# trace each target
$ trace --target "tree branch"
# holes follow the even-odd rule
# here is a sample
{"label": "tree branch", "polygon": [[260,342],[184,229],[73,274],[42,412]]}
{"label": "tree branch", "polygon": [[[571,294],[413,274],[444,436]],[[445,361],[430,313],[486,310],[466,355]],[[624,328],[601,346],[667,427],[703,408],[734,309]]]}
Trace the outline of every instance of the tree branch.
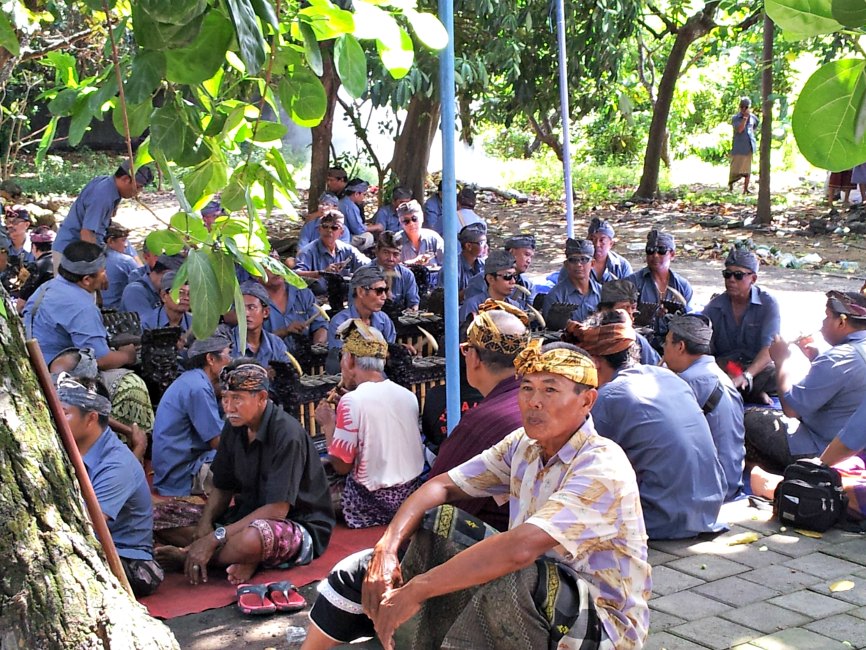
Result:
{"label": "tree branch", "polygon": [[660,10],[652,3],[648,1],[647,6],[651,12],[665,24],[668,33],[672,34],[676,34],[680,27],[673,21],[665,15],[663,11]]}
{"label": "tree branch", "polygon": [[38,50],[28,52],[19,56],[19,62],[27,61],[40,58],[49,52],[64,48],[92,34],[95,31],[91,28],[77,32],[57,41],[51,43]]}
{"label": "tree branch", "polygon": [[367,132],[361,123],[355,112],[354,107],[350,105],[338,95],[336,97],[337,101],[341,106],[352,124],[354,130],[356,135],[364,144],[369,154],[371,161],[376,169],[379,176],[381,177],[383,173],[383,168],[367,136]]}

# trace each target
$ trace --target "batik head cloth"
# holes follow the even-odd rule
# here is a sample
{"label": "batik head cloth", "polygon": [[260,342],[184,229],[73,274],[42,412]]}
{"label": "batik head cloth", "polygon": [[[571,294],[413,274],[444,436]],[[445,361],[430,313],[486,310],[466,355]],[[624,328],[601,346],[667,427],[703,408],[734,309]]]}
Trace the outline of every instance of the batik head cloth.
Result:
{"label": "batik head cloth", "polygon": [[[526,347],[530,338],[528,317],[522,310],[506,302],[488,299],[478,307],[478,313],[468,328],[466,342],[473,347],[509,355],[516,354]],[[508,334],[501,332],[495,323],[492,315],[492,311],[503,311],[512,315],[519,319],[525,328],[522,334]]]}
{"label": "batik head cloth", "polygon": [[224,368],[220,375],[220,378],[223,391],[245,391],[252,392],[267,391],[269,388],[269,379],[266,368],[256,363],[244,363],[237,366]]}
{"label": "batik head cloth", "polygon": [[855,320],[866,320],[866,297],[855,292],[842,292],[834,290],[827,293],[827,307],[837,314],[844,315]]}
{"label": "batik head cloth", "polygon": [[523,376],[535,373],[550,373],[560,375],[576,383],[589,386],[594,388],[598,386],[597,370],[591,358],[577,351],[561,348],[553,349],[542,353],[542,343],[540,339],[533,339],[517,357],[514,363],[517,374]]}
{"label": "batik head cloth", "polygon": [[571,320],[566,329],[570,337],[569,342],[573,342],[591,354],[597,356],[604,356],[621,352],[629,348],[636,340],[636,335],[631,319],[624,310],[618,309],[612,311],[622,313],[625,322],[614,323],[596,326],[587,326]]}
{"label": "batik head cloth", "polygon": [[388,358],[388,343],[377,328],[369,326],[360,319],[349,319],[337,328],[337,335],[343,340],[343,349],[356,357],[368,357],[380,359]]}
{"label": "batik head cloth", "polygon": [[68,373],[62,372],[58,376],[56,382],[58,398],[61,402],[71,406],[75,406],[86,412],[95,412],[103,416],[109,416],[111,412],[111,402],[105,397],[83,385]]}

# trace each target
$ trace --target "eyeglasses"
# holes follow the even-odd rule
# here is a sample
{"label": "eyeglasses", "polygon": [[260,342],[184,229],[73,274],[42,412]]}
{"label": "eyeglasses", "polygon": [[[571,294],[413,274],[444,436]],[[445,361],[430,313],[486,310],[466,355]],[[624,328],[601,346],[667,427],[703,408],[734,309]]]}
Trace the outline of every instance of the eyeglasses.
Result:
{"label": "eyeglasses", "polygon": [[650,255],[657,254],[662,256],[666,254],[672,250],[663,246],[651,247],[647,246],[645,250],[646,255]]}
{"label": "eyeglasses", "polygon": [[386,295],[388,291],[388,287],[364,287],[365,290],[373,292],[378,296]]}
{"label": "eyeglasses", "polygon": [[741,271],[737,271],[723,270],[722,273],[724,279],[729,279],[732,277],[736,279],[737,281],[741,281],[744,277],[752,275],[751,273]]}
{"label": "eyeglasses", "polygon": [[575,257],[569,257],[566,261],[571,264],[577,264],[584,265],[589,263],[592,258],[587,256],[577,256]]}
{"label": "eyeglasses", "polygon": [[504,280],[509,281],[515,280],[515,282],[518,277],[518,273],[512,273],[500,274],[496,273],[495,276]]}
{"label": "eyeglasses", "polygon": [[343,227],[342,226],[334,224],[329,225],[327,224],[323,224],[319,227],[328,230],[335,231],[339,230]]}
{"label": "eyeglasses", "polygon": [[416,216],[412,216],[400,220],[401,223],[405,225],[411,222],[418,222],[419,218]]}

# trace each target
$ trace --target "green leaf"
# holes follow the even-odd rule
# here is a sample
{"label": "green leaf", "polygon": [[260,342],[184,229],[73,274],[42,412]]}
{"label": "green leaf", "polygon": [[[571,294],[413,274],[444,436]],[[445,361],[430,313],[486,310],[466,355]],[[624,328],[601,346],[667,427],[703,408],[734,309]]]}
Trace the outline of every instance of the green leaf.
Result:
{"label": "green leaf", "polygon": [[[194,40],[198,34],[203,21],[197,17],[186,24],[177,25],[155,20],[141,8],[141,2],[131,2],[132,8],[132,15],[135,41],[143,48],[158,51],[186,46]],[[184,4],[182,1],[177,4]]]}
{"label": "green leaf", "polygon": [[55,79],[57,85],[62,86],[68,86],[74,89],[78,84],[78,79],[76,67],[76,61],[74,57],[67,53],[56,51],[52,51],[45,55],[41,60],[42,64],[52,67],[56,70]]}
{"label": "green leaf", "polygon": [[221,292],[215,271],[206,252],[199,250],[191,250],[183,266],[189,266],[190,307],[193,314],[192,325],[194,333],[197,338],[206,338],[212,334],[218,325],[219,319],[223,312],[220,307]]}
{"label": "green leaf", "polygon": [[[245,306],[239,284],[235,278],[233,295],[234,309],[237,314],[245,314]],[[246,349],[246,339],[247,333],[246,318],[238,318],[238,335],[239,345],[241,349]]]}
{"label": "green leaf", "polygon": [[283,187],[293,192],[295,191],[295,184],[286,164],[281,150],[277,148],[272,148],[265,154],[265,159],[272,167],[276,173],[280,183]]}
{"label": "green leaf", "polygon": [[180,253],[185,246],[185,242],[177,232],[169,230],[158,230],[147,235],[145,242],[147,249],[157,255],[163,254],[170,255],[174,255]]}
{"label": "green leaf", "polygon": [[198,242],[207,242],[210,238],[210,234],[201,218],[181,211],[172,216],[170,220],[170,225],[178,231],[186,234],[189,238]]}
{"label": "green leaf", "polygon": [[194,207],[207,192],[207,188],[213,177],[213,168],[207,161],[185,176],[183,180],[186,198]]}
{"label": "green leaf", "polygon": [[186,144],[187,129],[180,111],[175,103],[168,100],[163,106],[155,110],[151,122],[151,147],[162,152],[167,159],[173,160],[184,152]]}
{"label": "green leaf", "polygon": [[103,85],[94,93],[90,95],[89,102],[89,107],[93,116],[100,118],[106,109],[105,105],[118,94],[117,77],[112,69]]}
{"label": "green leaf", "polygon": [[35,160],[36,168],[40,168],[44,162],[47,153],[53,141],[59,119],[57,116],[53,116],[49,122],[40,140]]}
{"label": "green leaf", "polygon": [[765,9],[768,16],[782,29],[806,37],[835,32],[841,28],[840,23],[833,19],[831,0],[765,0]]}
{"label": "green leaf", "polygon": [[327,107],[327,95],[321,82],[308,68],[297,68],[290,79],[285,77],[279,81],[278,94],[283,107],[295,123],[304,127],[312,127],[320,123]]}
{"label": "green leaf", "polygon": [[72,112],[72,118],[69,125],[68,134],[68,141],[71,146],[75,147],[79,145],[84,135],[89,128],[90,123],[93,117],[89,107],[88,94],[81,93]]}
{"label": "green leaf", "polygon": [[[415,34],[421,42],[429,48],[435,50],[441,50],[448,44],[448,36],[447,31],[437,17],[431,14],[419,12],[412,9],[405,9],[404,14],[408,20]],[[527,13],[527,20],[531,15]]]}
{"label": "green leaf", "polygon": [[140,50],[133,59],[130,76],[125,86],[126,100],[134,104],[139,104],[150,98],[165,76],[166,64],[165,56],[163,52]]}
{"label": "green leaf", "polygon": [[230,212],[240,210],[243,206],[245,201],[244,196],[244,188],[242,180],[235,175],[232,178],[221,195],[221,202],[224,208]]}
{"label": "green leaf", "polygon": [[858,143],[855,134],[855,117],[866,95],[865,61],[861,59],[847,59],[830,62],[821,67],[808,79],[801,92],[792,114],[792,128],[799,148],[804,157],[815,166],[833,171],[841,171],[866,161],[866,147]]}
{"label": "green leaf", "polygon": [[856,28],[863,27],[866,23],[866,0],[832,0],[832,14],[833,18],[844,26]]}
{"label": "green leaf", "polygon": [[204,82],[214,76],[225,60],[225,53],[231,43],[233,31],[231,22],[217,11],[211,11],[205,18],[200,32],[195,41],[187,47],[166,51],[166,78],[173,82],[192,85]]}
{"label": "green leaf", "polygon": [[281,139],[286,133],[286,127],[282,124],[262,120],[258,122],[254,133],[250,139],[255,142],[270,142]]}
{"label": "green leaf", "polygon": [[360,44],[356,38],[350,34],[346,34],[337,39],[334,48],[336,69],[345,88],[351,97],[358,99],[362,97],[367,87],[367,66],[366,57]]}
{"label": "green leaf", "polygon": [[20,46],[15,29],[9,19],[8,15],[4,12],[0,12],[0,46],[6,49],[14,56],[20,55]]}
{"label": "green leaf", "polygon": [[248,74],[255,75],[261,68],[265,60],[265,44],[263,35],[249,0],[226,0],[235,29],[241,57],[245,65]]}
{"label": "green leaf", "polygon": [[402,27],[400,27],[401,43],[400,47],[395,49],[389,48],[381,40],[377,42],[377,49],[382,62],[385,67],[394,79],[400,79],[406,76],[411,68],[414,61],[414,51],[411,39]]}
{"label": "green leaf", "polygon": [[135,156],[135,167],[137,168],[154,161],[154,159],[151,155],[149,150],[150,144],[150,137],[148,136],[138,147]]}
{"label": "green leaf", "polygon": [[67,116],[71,114],[77,102],[80,92],[78,88],[67,88],[58,92],[57,96],[48,103],[48,108],[52,115],[59,116]]}
{"label": "green leaf", "polygon": [[221,250],[217,252],[209,249],[206,253],[213,269],[220,290],[219,299],[219,304],[220,312],[224,313],[229,310],[233,301],[234,289],[237,283],[234,260],[230,254],[226,251]]}
{"label": "green leaf", "polygon": [[251,0],[251,4],[255,13],[261,20],[264,24],[268,24],[275,29],[279,29],[279,22],[270,0]]}
{"label": "green leaf", "polygon": [[320,48],[312,29],[306,22],[299,22],[299,29],[303,39],[305,56],[309,66],[316,75],[322,77],[324,70],[323,65],[323,61]]}
{"label": "green leaf", "polygon": [[141,9],[146,12],[153,20],[174,25],[186,25],[203,14],[207,7],[207,0],[135,0],[141,5]]}
{"label": "green leaf", "polygon": [[320,6],[316,7],[311,6],[300,9],[299,14],[300,20],[310,25],[314,32],[318,41],[335,39],[343,34],[352,33],[355,29],[355,19],[352,13],[335,7],[329,8]]}
{"label": "green leaf", "polygon": [[[146,130],[150,123],[150,119],[152,112],[152,105],[149,98],[141,104],[127,104],[127,116],[131,137],[138,137]],[[112,123],[119,134],[125,135],[122,112],[119,104],[114,107],[112,114]]]}
{"label": "green leaf", "polygon": [[397,23],[392,15],[378,7],[360,0],[353,3],[354,13],[354,28],[352,32],[358,39],[379,39],[391,44],[395,45],[400,41],[397,32]]}

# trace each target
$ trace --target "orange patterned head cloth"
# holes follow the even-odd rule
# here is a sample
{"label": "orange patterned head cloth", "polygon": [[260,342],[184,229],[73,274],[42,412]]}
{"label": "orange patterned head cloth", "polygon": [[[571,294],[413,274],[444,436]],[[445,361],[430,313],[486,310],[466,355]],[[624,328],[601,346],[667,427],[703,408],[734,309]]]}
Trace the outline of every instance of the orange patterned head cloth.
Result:
{"label": "orange patterned head cloth", "polygon": [[369,326],[360,319],[351,319],[338,326],[337,335],[342,339],[344,350],[357,357],[370,357],[380,359],[386,359],[388,354],[388,344],[381,332],[374,327]]}
{"label": "orange patterned head cloth", "polygon": [[576,383],[596,388],[598,384],[597,369],[591,358],[577,351],[561,348],[553,349],[542,353],[542,343],[540,339],[533,339],[517,357],[514,363],[517,374],[522,376],[534,373],[546,373],[559,374]]}
{"label": "orange patterned head cloth", "polygon": [[[520,309],[506,302],[488,299],[478,307],[478,314],[469,326],[467,332],[467,343],[474,347],[510,355],[516,354],[526,347],[530,337],[528,328],[529,322],[527,315]],[[501,332],[491,316],[492,311],[502,311],[510,314],[518,318],[525,328],[521,334],[509,334]]]}
{"label": "orange patterned head cloth", "polygon": [[566,329],[568,342],[574,343],[582,348],[592,355],[599,356],[604,356],[624,351],[636,342],[636,334],[630,318],[624,310],[613,310],[622,314],[624,322],[614,323],[590,327],[574,321],[570,321]]}

